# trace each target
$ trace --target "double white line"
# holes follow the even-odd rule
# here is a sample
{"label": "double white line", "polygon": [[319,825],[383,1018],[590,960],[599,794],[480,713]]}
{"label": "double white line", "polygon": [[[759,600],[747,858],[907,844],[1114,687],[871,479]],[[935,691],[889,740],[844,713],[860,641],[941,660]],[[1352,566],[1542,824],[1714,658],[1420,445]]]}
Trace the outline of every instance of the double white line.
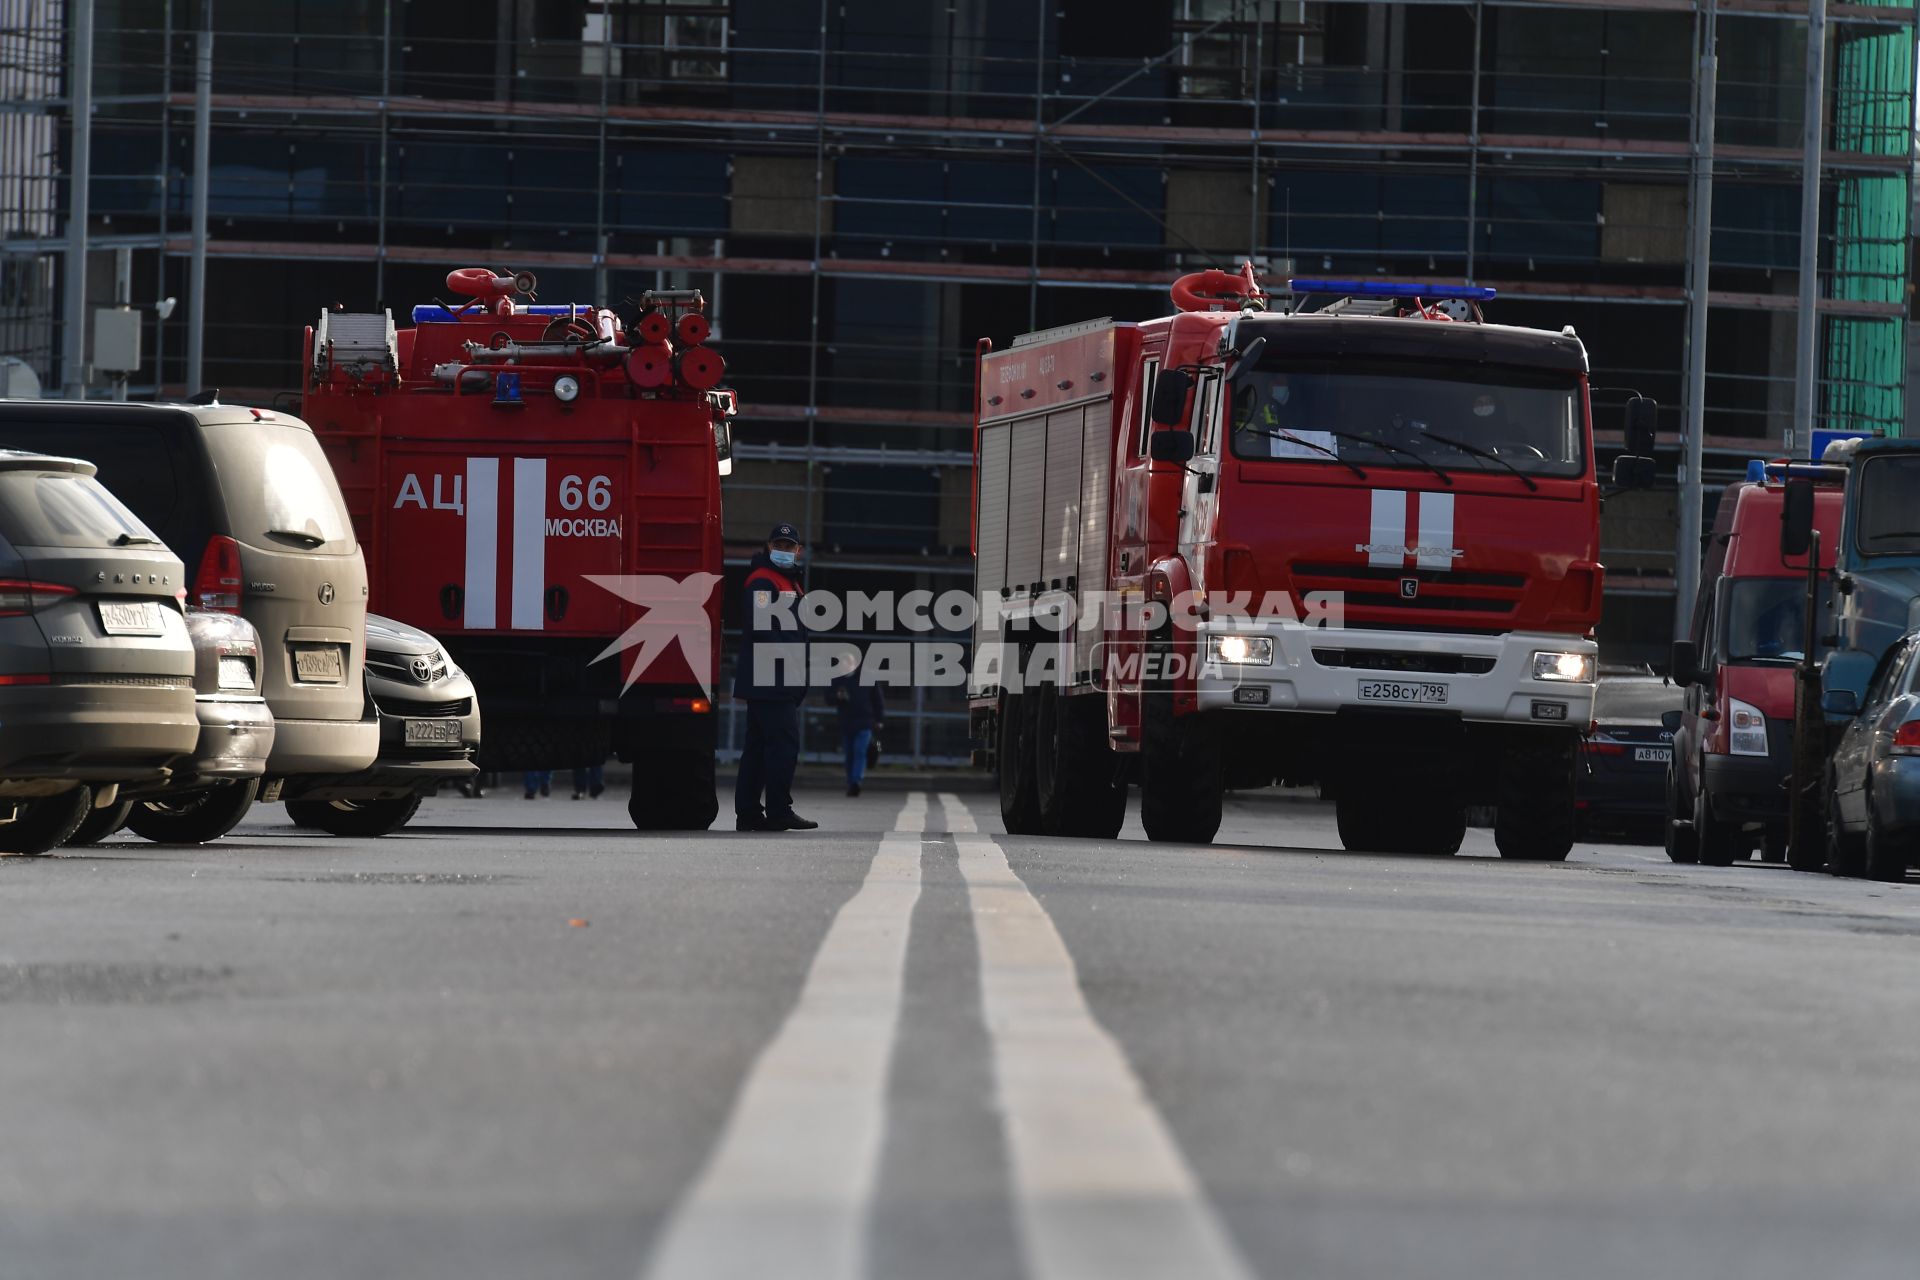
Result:
{"label": "double white line", "polygon": [[[980,953],[982,994],[1028,1272],[1041,1280],[1242,1280],[1250,1275],[1117,1042],[1096,1022],[1080,990],[1075,964],[1048,915],[954,794],[940,797],[956,842]],[[867,1229],[885,1125],[887,1070],[898,1031],[910,921],[918,896],[926,798],[915,794],[883,840],[860,890],[841,908],[819,949],[797,1005],[752,1069],[708,1163],[662,1232],[646,1274],[661,1280],[865,1279]]]}

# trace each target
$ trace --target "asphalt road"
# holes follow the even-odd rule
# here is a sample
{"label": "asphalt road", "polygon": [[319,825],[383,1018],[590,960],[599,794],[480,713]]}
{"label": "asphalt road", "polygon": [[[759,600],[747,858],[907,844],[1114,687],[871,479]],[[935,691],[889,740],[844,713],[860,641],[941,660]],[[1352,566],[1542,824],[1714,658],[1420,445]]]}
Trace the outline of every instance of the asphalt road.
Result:
{"label": "asphalt road", "polygon": [[615,801],[434,800],[407,835],[346,842],[291,829],[273,806],[212,848],[162,849],[127,837],[66,857],[0,860],[0,1276],[10,1280],[286,1278],[1065,1277],[1461,1277],[1913,1277],[1920,1244],[1920,889],[1804,876],[1774,866],[1674,867],[1654,848],[1583,845],[1566,866],[1500,863],[1483,831],[1450,860],[1345,855],[1320,805],[1239,800],[1213,848],[1065,841],[1001,838],[992,796],[874,792],[802,798],[823,829],[806,835],[638,836]]}

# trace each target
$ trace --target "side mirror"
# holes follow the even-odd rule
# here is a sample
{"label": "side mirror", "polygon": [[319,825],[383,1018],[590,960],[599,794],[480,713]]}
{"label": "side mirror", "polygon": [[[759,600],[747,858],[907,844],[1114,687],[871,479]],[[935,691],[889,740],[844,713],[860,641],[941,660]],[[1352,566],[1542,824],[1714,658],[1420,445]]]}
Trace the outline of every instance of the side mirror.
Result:
{"label": "side mirror", "polygon": [[1234,367],[1233,380],[1236,385],[1256,368],[1267,344],[1267,340],[1263,335],[1252,339],[1241,351]]}
{"label": "side mirror", "polygon": [[1625,408],[1625,453],[1641,457],[1651,457],[1655,449],[1657,402],[1646,397],[1636,396],[1627,401]]}
{"label": "side mirror", "polygon": [[1820,702],[1822,711],[1831,715],[1852,717],[1859,712],[1859,698],[1853,690],[1846,688],[1835,688],[1822,691]]}
{"label": "side mirror", "polygon": [[718,474],[724,477],[732,475],[732,457],[730,423],[723,417],[715,416],[714,421],[714,434]]}
{"label": "side mirror", "polygon": [[1169,428],[1155,431],[1150,437],[1149,446],[1150,457],[1157,462],[1184,464],[1194,456],[1196,445],[1193,433],[1183,429]]}
{"label": "side mirror", "polygon": [[1154,422],[1166,426],[1179,426],[1184,424],[1186,401],[1193,384],[1192,375],[1183,370],[1163,370],[1156,379],[1151,408],[1151,416]]}
{"label": "side mirror", "polygon": [[1788,479],[1784,489],[1781,518],[1780,549],[1783,558],[1799,557],[1807,554],[1811,548],[1813,531],[1815,496],[1812,480],[1803,479]]}
{"label": "side mirror", "polygon": [[1683,712],[1676,709],[1663,712],[1660,718],[1661,725],[1667,732],[1672,733],[1678,732],[1683,722]]}
{"label": "side mirror", "polygon": [[1671,677],[1676,683],[1684,686],[1698,683],[1700,675],[1696,646],[1690,641],[1676,641],[1672,646],[1670,663]]}
{"label": "side mirror", "polygon": [[1623,454],[1614,459],[1612,474],[1613,484],[1620,489],[1637,489],[1650,487],[1655,479],[1655,461],[1652,457]]}

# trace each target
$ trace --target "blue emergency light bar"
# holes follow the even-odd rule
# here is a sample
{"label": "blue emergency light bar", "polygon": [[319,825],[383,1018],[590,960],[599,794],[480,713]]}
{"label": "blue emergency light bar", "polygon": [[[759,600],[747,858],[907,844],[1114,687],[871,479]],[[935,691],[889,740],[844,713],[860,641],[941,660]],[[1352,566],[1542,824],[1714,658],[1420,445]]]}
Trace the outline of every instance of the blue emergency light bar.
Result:
{"label": "blue emergency light bar", "polygon": [[1423,299],[1462,299],[1479,302],[1492,301],[1497,291],[1491,287],[1369,280],[1335,280],[1296,278],[1289,281],[1290,288],[1297,293],[1389,298],[1417,297]]}
{"label": "blue emergency light bar", "polygon": [[1814,463],[1785,463],[1756,458],[1749,460],[1745,478],[1748,483],[1783,483],[1787,480],[1800,478],[1828,482],[1844,482],[1848,470],[1843,466]]}
{"label": "blue emergency light bar", "polygon": [[[514,314],[561,317],[592,317],[598,308],[585,304],[516,304]],[[412,309],[413,323],[457,323],[462,317],[437,304],[419,304]],[[490,315],[484,303],[477,303],[474,307],[465,312],[466,317]]]}

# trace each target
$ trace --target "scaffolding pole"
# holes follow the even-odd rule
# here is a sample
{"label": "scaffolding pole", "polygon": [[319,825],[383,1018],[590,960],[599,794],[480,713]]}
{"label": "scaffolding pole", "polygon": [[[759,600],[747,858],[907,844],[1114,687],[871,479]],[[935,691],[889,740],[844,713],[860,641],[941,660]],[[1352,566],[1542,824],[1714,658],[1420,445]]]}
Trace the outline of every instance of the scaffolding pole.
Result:
{"label": "scaffolding pole", "polygon": [[188,395],[198,395],[204,388],[205,333],[208,317],[206,274],[210,164],[211,71],[213,46],[212,5],[210,0],[205,9],[204,24],[198,36],[195,62],[194,173],[191,218],[192,245],[187,293],[192,309],[188,333],[186,381]]}
{"label": "scaffolding pole", "polygon": [[1715,0],[1701,0],[1699,54],[1694,131],[1691,236],[1688,258],[1689,333],[1686,354],[1686,417],[1682,466],[1678,477],[1680,506],[1675,568],[1676,593],[1672,635],[1679,640],[1689,632],[1701,556],[1703,442],[1704,438],[1707,320],[1710,275],[1713,178],[1713,154],[1717,77]]}
{"label": "scaffolding pole", "polygon": [[65,257],[64,339],[62,343],[63,394],[66,399],[85,399],[87,384],[86,345],[86,287],[88,244],[92,88],[93,0],[72,0],[70,11],[71,68],[70,95],[71,157],[69,181],[70,200]]}
{"label": "scaffolding pole", "polygon": [[1817,379],[1816,360],[1821,328],[1818,313],[1818,289],[1820,185],[1823,124],[1826,0],[1809,0],[1806,45],[1806,76],[1803,127],[1804,162],[1801,211],[1794,400],[1794,410],[1785,429],[1784,447],[1789,456],[1794,452],[1797,431],[1804,425],[1810,450],[1817,421]]}

